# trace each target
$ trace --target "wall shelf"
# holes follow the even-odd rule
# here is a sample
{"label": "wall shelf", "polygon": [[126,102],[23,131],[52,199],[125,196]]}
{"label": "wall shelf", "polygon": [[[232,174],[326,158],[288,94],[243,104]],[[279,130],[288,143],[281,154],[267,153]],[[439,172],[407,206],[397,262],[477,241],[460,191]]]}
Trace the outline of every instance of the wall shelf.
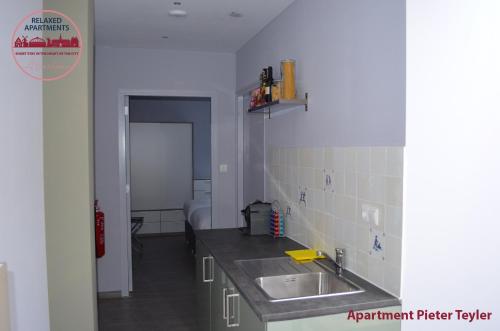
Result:
{"label": "wall shelf", "polygon": [[305,99],[295,99],[289,100],[281,99],[262,105],[252,108],[248,109],[248,113],[264,113],[269,115],[269,118],[271,118],[271,114],[275,114],[288,109],[294,108],[298,106],[304,106],[304,109],[307,113],[308,109],[308,93],[305,93]]}

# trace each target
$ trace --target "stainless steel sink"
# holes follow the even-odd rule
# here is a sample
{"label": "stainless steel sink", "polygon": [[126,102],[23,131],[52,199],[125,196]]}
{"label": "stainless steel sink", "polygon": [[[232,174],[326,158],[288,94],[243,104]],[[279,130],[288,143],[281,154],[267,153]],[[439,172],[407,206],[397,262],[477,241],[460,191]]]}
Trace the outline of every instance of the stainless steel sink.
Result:
{"label": "stainless steel sink", "polygon": [[328,297],[333,296],[348,295],[363,292],[362,288],[344,276],[339,276],[331,269],[321,262],[297,263],[288,257],[282,257],[278,258],[272,258],[248,260],[239,260],[234,262],[245,271],[250,278],[254,279],[256,285],[265,294],[269,301],[275,302],[280,301],[295,300]]}
{"label": "stainless steel sink", "polygon": [[280,301],[302,299],[359,293],[363,291],[362,289],[351,282],[341,278],[330,272],[316,272],[314,273],[309,273],[286,275],[276,276],[260,277],[255,279],[256,284],[261,288],[271,301]]}

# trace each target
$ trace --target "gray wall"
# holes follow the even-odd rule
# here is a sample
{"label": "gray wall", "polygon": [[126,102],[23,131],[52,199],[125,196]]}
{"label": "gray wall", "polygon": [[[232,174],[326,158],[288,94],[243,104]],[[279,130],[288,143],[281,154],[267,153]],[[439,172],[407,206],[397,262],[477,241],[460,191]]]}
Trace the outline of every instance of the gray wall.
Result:
{"label": "gray wall", "polygon": [[266,143],[281,146],[404,146],[405,126],[404,95],[405,81],[405,2],[401,0],[317,0],[313,1],[297,0],[237,52],[237,91],[255,82],[262,67],[272,65],[275,69],[275,76],[279,78],[279,63],[281,59],[292,58],[297,61],[297,81],[299,90],[310,92],[310,112],[294,112],[267,122],[271,127]]}
{"label": "gray wall", "polygon": [[206,98],[176,98],[154,97],[131,97],[129,101],[130,117],[130,122],[148,122],[152,123],[165,122],[174,122],[193,123],[193,179],[211,179],[211,126],[210,99]]}

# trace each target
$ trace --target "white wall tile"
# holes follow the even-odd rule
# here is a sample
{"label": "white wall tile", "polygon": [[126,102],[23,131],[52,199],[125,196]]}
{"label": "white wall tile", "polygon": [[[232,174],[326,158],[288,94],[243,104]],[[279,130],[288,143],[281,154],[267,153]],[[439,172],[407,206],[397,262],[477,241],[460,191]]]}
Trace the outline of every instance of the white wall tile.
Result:
{"label": "white wall tile", "polygon": [[386,163],[387,161],[386,170],[387,168],[386,174],[389,176],[402,177],[403,175],[403,148],[401,147],[388,147],[387,150],[387,158]]}
{"label": "white wall tile", "polygon": [[313,188],[319,190],[324,190],[325,176],[325,171],[324,169],[320,169],[316,168],[313,170],[314,174],[314,183]]}
{"label": "white wall tile", "polygon": [[362,173],[367,174],[370,172],[370,148],[366,147],[361,147],[356,149],[356,170],[358,173]]}
{"label": "white wall tile", "polygon": [[345,170],[345,157],[346,153],[345,152],[345,148],[335,148],[333,156],[333,167],[332,167],[335,172],[342,172],[342,174]]}
{"label": "white wall tile", "polygon": [[385,198],[387,204],[395,206],[401,206],[402,204],[402,193],[403,195],[402,186],[402,180],[401,178],[391,177],[386,177]]}
{"label": "white wall tile", "polygon": [[388,235],[386,235],[385,238],[386,245],[385,250],[385,262],[395,266],[400,266],[401,264],[401,239],[399,238]]}
{"label": "white wall tile", "polygon": [[312,168],[314,165],[314,156],[313,149],[311,148],[300,148],[298,152],[299,158],[299,165],[302,167],[308,167]]}
{"label": "white wall tile", "polygon": [[370,237],[369,226],[367,225],[357,224],[356,227],[356,244],[357,250],[358,250],[367,254],[369,253],[371,245],[370,244]]}
{"label": "white wall tile", "polygon": [[343,148],[344,154],[344,169],[347,171],[351,171],[356,172],[356,148],[345,148],[344,150]]}
{"label": "white wall tile", "polygon": [[355,172],[347,171],[345,171],[345,195],[353,197],[357,197],[357,176]]}
{"label": "white wall tile", "polygon": [[288,164],[295,167],[298,166],[298,150],[295,148],[288,148]]}
{"label": "white wall tile", "polygon": [[330,192],[325,192],[323,196],[324,198],[324,210],[325,212],[330,214],[334,214],[334,193]]}
{"label": "white wall tile", "polygon": [[402,237],[402,208],[393,206],[386,206],[385,230],[387,234],[400,238]]}
{"label": "white wall tile", "polygon": [[336,195],[334,201],[334,214],[338,217],[345,221],[354,222],[356,219],[356,199],[349,197],[340,195]]}
{"label": "white wall tile", "polygon": [[331,148],[325,148],[325,154],[324,167],[329,169],[333,169],[334,167],[334,153],[335,149],[330,147]]}
{"label": "white wall tile", "polygon": [[391,293],[397,296],[401,295],[400,294],[401,274],[401,268],[398,266],[393,266],[385,262],[384,267],[384,285],[383,287]]}
{"label": "white wall tile", "polygon": [[370,148],[370,174],[385,175],[387,171],[387,169],[386,148],[384,147],[374,147]]}
{"label": "white wall tile", "polygon": [[379,262],[381,261],[380,260],[376,258],[369,256],[368,259],[368,268],[367,273],[368,279],[376,285],[383,287],[384,287],[384,264]]}
{"label": "white wall tile", "polygon": [[326,166],[324,166],[325,160],[325,149],[323,148],[315,148],[313,149],[314,157],[314,165],[313,163],[314,168],[318,169],[322,169]]}
{"label": "white wall tile", "polygon": [[[399,289],[400,275],[397,271],[401,264],[401,218],[403,149],[399,147],[356,147],[316,148],[268,148],[272,152],[270,160],[271,166],[267,186],[272,197],[280,200],[283,208],[290,204],[292,215],[287,218],[285,229],[288,236],[310,247],[323,250],[334,257],[336,247],[346,248],[346,259],[349,269],[372,282],[396,294]],[[384,258],[370,256],[371,243],[370,228],[384,236]],[[361,220],[362,203],[379,209],[379,223],[366,223]],[[306,190],[306,205],[299,203],[300,190]],[[326,187],[326,174],[331,174],[333,183],[332,187]]]}
{"label": "white wall tile", "polygon": [[356,264],[354,269],[354,273],[355,272],[362,277],[367,278],[368,274],[368,261],[369,255],[363,252],[358,250],[356,253]]}
{"label": "white wall tile", "polygon": [[345,193],[345,172],[343,171],[334,171],[332,177],[333,189],[336,194],[339,194],[344,195]]}
{"label": "white wall tile", "polygon": [[[342,236],[342,240],[348,245],[354,247],[356,246],[356,224],[352,222],[343,222]],[[354,252],[350,252],[348,253],[354,254]]]}

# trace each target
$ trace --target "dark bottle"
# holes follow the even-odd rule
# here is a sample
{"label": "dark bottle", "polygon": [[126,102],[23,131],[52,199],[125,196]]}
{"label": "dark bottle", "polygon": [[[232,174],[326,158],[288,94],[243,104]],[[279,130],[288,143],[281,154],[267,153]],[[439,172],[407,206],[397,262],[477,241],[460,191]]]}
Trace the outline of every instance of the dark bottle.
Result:
{"label": "dark bottle", "polygon": [[265,68],[266,73],[265,88],[265,96],[264,98],[266,103],[268,103],[272,102],[272,94],[273,76],[273,70],[271,66],[269,66],[266,70]]}
{"label": "dark bottle", "polygon": [[261,101],[263,104],[267,103],[266,91],[267,85],[267,79],[268,81],[267,74],[267,68],[263,68],[265,69],[262,69],[262,74],[261,90]]}

